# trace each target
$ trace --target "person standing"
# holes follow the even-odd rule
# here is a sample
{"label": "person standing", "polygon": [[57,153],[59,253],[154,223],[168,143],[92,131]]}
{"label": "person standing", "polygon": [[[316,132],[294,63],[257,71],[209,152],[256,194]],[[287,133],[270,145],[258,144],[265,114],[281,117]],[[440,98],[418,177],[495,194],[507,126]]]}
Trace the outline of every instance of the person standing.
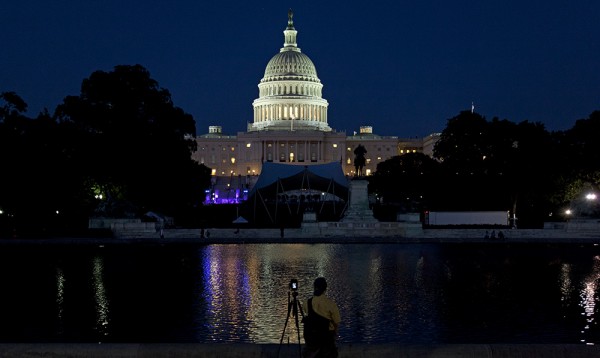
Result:
{"label": "person standing", "polygon": [[315,314],[329,321],[328,330],[321,334],[324,336],[307,341],[303,354],[305,358],[325,357],[338,358],[338,353],[336,343],[336,339],[341,318],[338,307],[334,301],[325,295],[327,284],[325,278],[319,277],[314,282],[314,293],[313,297],[306,301],[303,305],[304,312],[308,315]]}

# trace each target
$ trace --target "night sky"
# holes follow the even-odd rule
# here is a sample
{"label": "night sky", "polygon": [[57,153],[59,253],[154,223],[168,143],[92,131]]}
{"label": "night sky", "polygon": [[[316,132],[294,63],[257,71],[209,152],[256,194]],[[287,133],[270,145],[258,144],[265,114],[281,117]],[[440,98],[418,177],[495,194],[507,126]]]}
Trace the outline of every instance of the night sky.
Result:
{"label": "night sky", "polygon": [[475,104],[475,111],[489,119],[497,117],[515,122],[526,120],[544,123],[549,130],[565,130],[600,107],[600,0],[562,1],[557,0],[537,1],[494,0],[472,1],[256,1],[42,1],[3,1],[0,17],[0,91],[16,91],[29,105],[28,115],[34,117],[46,106],[51,113],[66,95],[78,95],[82,80],[96,70],[110,70],[116,65],[142,64],[160,85],[170,91],[175,104],[194,116],[199,134],[206,133],[209,125],[222,124],[224,133],[233,134],[246,129],[246,123],[252,121],[252,102],[258,95],[258,84],[270,59],[282,47],[288,9],[293,8],[299,48],[311,58],[324,85],[323,97],[329,101],[329,125],[350,134],[361,125],[372,125],[376,134],[417,137],[444,130],[447,120]]}

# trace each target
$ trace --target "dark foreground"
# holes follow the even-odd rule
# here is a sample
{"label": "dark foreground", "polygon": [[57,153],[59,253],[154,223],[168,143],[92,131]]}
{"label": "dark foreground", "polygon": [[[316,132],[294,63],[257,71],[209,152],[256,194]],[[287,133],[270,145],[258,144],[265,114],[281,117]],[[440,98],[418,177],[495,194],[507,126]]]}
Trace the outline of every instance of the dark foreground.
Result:
{"label": "dark foreground", "polygon": [[[300,356],[298,345],[255,344],[0,344],[0,357],[7,357],[189,357],[296,357]],[[429,358],[448,357],[498,358],[529,357],[559,358],[566,357],[600,357],[600,347],[591,345],[494,345],[418,345],[412,346],[379,344],[375,345],[359,344],[347,344],[339,347],[339,357],[363,357],[367,358],[378,357]]]}

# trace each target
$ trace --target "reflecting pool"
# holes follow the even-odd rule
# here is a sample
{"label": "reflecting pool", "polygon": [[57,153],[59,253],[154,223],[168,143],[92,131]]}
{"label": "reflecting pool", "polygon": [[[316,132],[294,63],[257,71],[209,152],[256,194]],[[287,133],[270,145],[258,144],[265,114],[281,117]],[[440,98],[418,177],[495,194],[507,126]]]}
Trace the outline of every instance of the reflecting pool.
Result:
{"label": "reflecting pool", "polygon": [[440,343],[569,343],[594,344],[600,342],[600,331],[597,323],[600,275],[600,247],[592,245],[499,244],[280,244],[212,245],[46,245],[0,245],[0,342],[228,342],[278,343],[283,335],[285,342],[297,342],[296,317],[288,317],[289,282],[293,277],[299,280],[298,300],[310,298],[314,277],[323,276],[329,280],[328,294],[339,304],[342,317],[340,342],[429,344]]}

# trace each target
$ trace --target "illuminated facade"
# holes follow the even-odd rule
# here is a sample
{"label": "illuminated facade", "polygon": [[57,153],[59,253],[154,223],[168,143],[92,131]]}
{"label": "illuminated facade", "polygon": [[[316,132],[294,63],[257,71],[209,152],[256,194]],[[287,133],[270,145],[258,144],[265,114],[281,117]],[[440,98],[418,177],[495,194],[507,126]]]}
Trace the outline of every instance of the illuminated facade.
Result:
{"label": "illuminated facade", "polygon": [[[412,152],[427,152],[423,139],[403,139],[393,136],[382,136],[374,134],[371,126],[361,127],[358,133],[349,136],[344,132],[336,131],[329,126],[327,112],[329,104],[322,96],[323,85],[317,75],[316,68],[311,60],[297,45],[297,33],[293,23],[293,13],[288,13],[288,24],[284,31],[284,46],[268,63],[263,77],[258,84],[259,97],[253,101],[253,122],[248,124],[247,131],[231,135],[223,134],[221,126],[211,126],[208,133],[197,136],[197,150],[193,155],[194,159],[212,169],[212,187],[207,193],[207,202],[235,202],[245,199],[245,190],[251,188],[260,173],[263,162],[276,162],[294,165],[306,165],[328,163],[338,161],[342,164],[345,173],[350,176],[354,175],[354,150],[360,143],[367,149],[365,172],[368,176],[376,170],[377,164],[397,155]],[[433,146],[435,140],[425,144]]]}

